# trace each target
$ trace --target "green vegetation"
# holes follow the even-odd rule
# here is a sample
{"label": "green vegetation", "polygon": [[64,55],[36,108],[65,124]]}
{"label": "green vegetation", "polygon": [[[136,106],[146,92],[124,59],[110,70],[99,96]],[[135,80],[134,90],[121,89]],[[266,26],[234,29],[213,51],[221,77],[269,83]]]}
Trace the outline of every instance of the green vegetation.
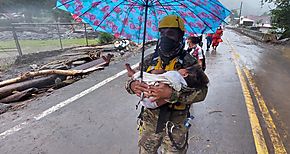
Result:
{"label": "green vegetation", "polygon": [[[21,47],[24,51],[25,52],[27,50],[45,50],[56,49],[60,49],[60,43],[58,39],[54,39],[56,40],[20,40],[19,42]],[[63,39],[62,42],[64,48],[66,47],[81,46],[85,46],[86,44],[86,43],[85,39]],[[7,49],[14,49],[16,48],[14,40],[10,40],[8,41],[0,41],[0,52],[3,51],[5,51]],[[99,41],[97,40],[89,39],[88,42],[89,45],[94,45],[98,44]]]}
{"label": "green vegetation", "polygon": [[289,18],[290,10],[290,0],[261,0],[263,6],[264,1],[265,2],[274,3],[276,6],[276,8],[271,10],[272,21],[274,26],[285,29],[285,32],[283,34],[283,38],[290,37],[290,16]]}
{"label": "green vegetation", "polygon": [[108,43],[114,40],[114,36],[108,33],[102,32],[101,32],[99,36],[99,43],[103,44],[104,43]]}

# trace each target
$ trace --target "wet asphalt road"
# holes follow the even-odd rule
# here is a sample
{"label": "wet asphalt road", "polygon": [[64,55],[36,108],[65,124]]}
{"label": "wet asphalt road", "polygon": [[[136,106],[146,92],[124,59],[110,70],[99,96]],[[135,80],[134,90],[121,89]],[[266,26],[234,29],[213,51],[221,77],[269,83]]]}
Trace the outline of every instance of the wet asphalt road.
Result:
{"label": "wet asphalt road", "polygon": [[[134,64],[140,60],[140,55],[136,55],[123,62],[115,63],[101,72],[94,72],[86,78],[71,85],[55,91],[50,95],[34,100],[26,107],[18,111],[10,112],[0,115],[0,153],[18,154],[35,153],[51,154],[58,153],[69,154],[90,153],[107,154],[134,154],[138,152],[137,143],[136,118],[139,112],[134,109],[138,99],[134,96],[130,96],[124,89],[124,83],[127,77],[123,75],[76,100],[51,113],[39,120],[33,118],[46,110],[74,96],[123,70],[123,65],[127,62]],[[252,154],[257,153],[256,144],[254,140],[253,130],[245,98],[235,63],[234,52],[239,55],[237,59],[239,67],[250,70],[255,82],[261,93],[276,127],[284,148],[290,151],[288,134],[290,126],[289,121],[290,100],[289,96],[290,78],[289,60],[284,58],[281,53],[270,46],[261,46],[253,40],[235,33],[230,30],[226,30],[224,36],[225,41],[219,47],[217,52],[207,52],[207,68],[206,72],[210,79],[208,98],[202,103],[193,104],[191,111],[195,117],[190,132],[188,153],[219,153]],[[275,144],[272,143],[271,136],[267,128],[267,124],[258,108],[257,102],[253,102],[264,136],[269,153],[273,153]],[[252,99],[256,99],[251,91]]]}

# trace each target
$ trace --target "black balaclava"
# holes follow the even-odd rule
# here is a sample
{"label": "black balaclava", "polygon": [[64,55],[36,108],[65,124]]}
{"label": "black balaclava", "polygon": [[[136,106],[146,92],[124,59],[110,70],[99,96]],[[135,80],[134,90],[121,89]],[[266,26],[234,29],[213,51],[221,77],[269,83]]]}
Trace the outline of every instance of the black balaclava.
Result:
{"label": "black balaclava", "polygon": [[177,35],[175,37],[170,35],[161,35],[161,37],[158,43],[158,53],[161,59],[165,65],[168,65],[171,60],[178,56],[180,52],[183,48],[184,44],[183,43],[183,34],[184,34],[181,30],[177,29],[174,29],[177,31]]}

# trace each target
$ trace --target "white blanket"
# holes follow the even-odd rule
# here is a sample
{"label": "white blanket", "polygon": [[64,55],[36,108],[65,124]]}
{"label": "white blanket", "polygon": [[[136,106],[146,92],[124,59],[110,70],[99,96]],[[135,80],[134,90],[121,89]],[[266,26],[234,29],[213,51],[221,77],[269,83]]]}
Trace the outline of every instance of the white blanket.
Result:
{"label": "white blanket", "polygon": [[[144,82],[149,85],[155,85],[159,82],[167,84],[175,90],[178,91],[180,91],[183,86],[187,86],[187,84],[182,75],[177,71],[168,71],[162,74],[152,74],[144,72],[143,73],[143,82]],[[133,75],[133,79],[138,80],[140,79],[140,71],[139,71]]]}
{"label": "white blanket", "polygon": [[[178,91],[180,91],[182,87],[187,86],[187,84],[182,75],[177,71],[169,71],[162,74],[152,74],[144,72],[143,73],[143,82],[144,82],[149,85],[158,85],[158,83],[163,83],[167,84],[175,90]],[[156,103],[157,102],[151,102],[149,99],[151,98],[143,98],[145,99],[141,100],[141,103],[144,107],[153,109],[158,107]],[[140,79],[140,71],[133,75],[133,79],[138,80]]]}

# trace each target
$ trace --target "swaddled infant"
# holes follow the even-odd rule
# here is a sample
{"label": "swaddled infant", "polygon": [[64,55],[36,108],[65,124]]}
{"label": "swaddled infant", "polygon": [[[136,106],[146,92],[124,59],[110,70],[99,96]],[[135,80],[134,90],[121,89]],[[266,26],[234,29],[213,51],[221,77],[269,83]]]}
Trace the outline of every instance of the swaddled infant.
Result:
{"label": "swaddled infant", "polygon": [[[191,85],[187,83],[194,82],[191,80],[194,80],[194,76],[195,75],[191,74],[190,68],[186,69],[180,69],[176,71],[169,71],[165,72],[164,70],[154,70],[149,73],[143,72],[143,79],[142,81],[147,84],[153,86],[158,86],[160,82],[168,85],[174,89],[174,90],[179,91],[183,88],[186,87],[190,87],[187,85]],[[140,103],[145,107],[147,108],[154,109],[168,102],[166,100],[162,101],[151,101],[153,97],[148,97],[150,98],[143,98]],[[129,64],[125,64],[126,68],[128,72],[128,76],[135,80],[141,80],[140,75],[140,71],[137,72],[132,69]]]}

